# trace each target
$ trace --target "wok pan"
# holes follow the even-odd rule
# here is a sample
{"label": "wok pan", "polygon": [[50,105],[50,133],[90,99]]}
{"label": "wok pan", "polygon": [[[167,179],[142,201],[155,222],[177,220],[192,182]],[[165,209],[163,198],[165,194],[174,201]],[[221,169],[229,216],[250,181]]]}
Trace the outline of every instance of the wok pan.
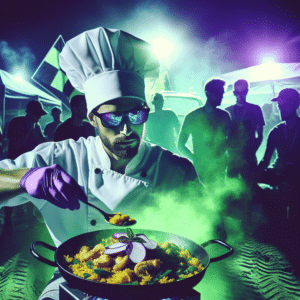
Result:
{"label": "wok pan", "polygon": [[[78,289],[90,295],[111,299],[120,299],[120,295],[124,299],[148,299],[148,297],[161,299],[168,297],[172,297],[180,295],[185,291],[190,290],[200,282],[205,274],[206,270],[211,262],[216,262],[226,258],[233,254],[234,250],[231,246],[219,240],[211,240],[201,245],[201,246],[189,239],[181,236],[165,232],[152,230],[138,229],[133,230],[135,234],[145,234],[148,238],[162,243],[167,241],[175,244],[182,248],[188,249],[191,255],[199,259],[205,269],[198,274],[182,280],[164,284],[144,285],[120,285],[101,283],[82,278],[73,274],[68,267],[68,264],[65,260],[64,255],[68,255],[72,257],[80,250],[83,245],[89,246],[91,248],[105,239],[120,231],[120,229],[111,229],[107,230],[101,230],[83,234],[74,237],[64,242],[58,248],[37,240],[31,244],[30,250],[33,256],[42,262],[59,268],[61,274],[68,283],[71,288]],[[211,258],[204,248],[212,243],[216,243],[228,249],[230,251],[216,258]],[[42,256],[36,252],[36,246],[41,246],[50,250],[55,251],[54,262]]]}

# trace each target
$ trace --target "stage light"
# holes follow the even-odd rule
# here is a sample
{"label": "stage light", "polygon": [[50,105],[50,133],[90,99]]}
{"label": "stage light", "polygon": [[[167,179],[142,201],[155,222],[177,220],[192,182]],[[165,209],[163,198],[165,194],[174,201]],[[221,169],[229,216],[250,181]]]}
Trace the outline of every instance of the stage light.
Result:
{"label": "stage light", "polygon": [[271,57],[267,56],[269,57],[265,57],[262,59],[262,63],[265,64],[267,64],[272,65],[270,64],[276,63],[274,57]]}
{"label": "stage light", "polygon": [[10,73],[14,76],[16,81],[21,84],[22,83],[25,81],[29,81],[30,79],[30,75],[25,65],[16,65],[11,69]]}
{"label": "stage light", "polygon": [[21,84],[25,81],[24,80],[22,76],[17,74],[17,75],[14,76],[14,80],[18,83]]}
{"label": "stage light", "polygon": [[166,39],[162,37],[159,37],[151,42],[152,45],[155,53],[159,59],[164,59],[168,58],[173,51],[174,49],[174,47],[172,43]]}

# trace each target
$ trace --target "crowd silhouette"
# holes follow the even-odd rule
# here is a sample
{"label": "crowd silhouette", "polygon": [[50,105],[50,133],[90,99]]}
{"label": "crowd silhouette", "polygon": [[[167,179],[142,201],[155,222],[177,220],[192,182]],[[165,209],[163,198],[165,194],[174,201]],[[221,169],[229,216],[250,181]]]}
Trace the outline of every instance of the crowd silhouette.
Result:
{"label": "crowd silhouette", "polygon": [[[222,102],[223,95],[226,89],[226,82],[216,78],[207,82],[204,88],[206,99],[205,105],[192,111],[186,115],[180,130],[177,141],[180,154],[192,161],[200,179],[208,189],[213,189],[223,186],[233,178],[240,180],[245,184],[245,191],[239,199],[228,197],[226,210],[222,214],[229,215],[238,208],[243,223],[243,228],[248,228],[250,234],[260,239],[274,243],[286,254],[295,269],[295,274],[300,273],[300,260],[297,254],[293,249],[299,243],[300,225],[299,217],[300,205],[298,197],[300,184],[300,131],[300,119],[298,115],[300,102],[300,97],[298,91],[290,88],[282,89],[277,97],[261,106],[247,102],[247,94],[251,88],[248,82],[242,79],[237,79],[234,85],[233,93],[237,103],[224,109],[218,108]],[[255,214],[260,211],[261,224],[254,224]],[[257,155],[260,148],[264,151],[263,158],[258,162]],[[193,150],[187,146],[188,137],[192,138]],[[161,138],[165,135],[166,128],[156,134]],[[155,138],[149,141],[155,143]],[[221,237],[228,237],[224,233]],[[219,224],[222,228],[225,224]],[[147,136],[152,136],[146,132]]]}
{"label": "crowd silhouette", "polygon": [[[259,226],[260,235],[266,237],[275,236],[269,233],[276,229],[282,232],[283,239],[281,245],[291,241],[299,242],[299,215],[300,207],[298,199],[300,172],[300,119],[298,115],[300,100],[298,91],[290,88],[282,89],[277,98],[265,103],[261,106],[247,102],[247,94],[251,88],[247,80],[239,79],[234,83],[233,93],[236,99],[236,103],[224,109],[220,108],[226,88],[226,82],[217,78],[213,78],[206,83],[204,87],[206,102],[204,106],[197,108],[186,115],[181,125],[174,111],[170,109],[164,109],[164,99],[161,93],[156,93],[153,98],[154,111],[150,113],[145,128],[145,140],[158,145],[187,158],[193,163],[200,179],[206,188],[216,188],[226,185],[227,181],[233,178],[243,181],[246,187],[245,192],[240,199],[228,199],[226,213],[230,214],[230,206],[237,205],[244,214],[245,224],[249,225],[254,209],[258,205],[263,207],[262,212],[265,226],[263,231]],[[43,142],[60,141],[71,138],[77,140],[81,137],[96,136],[95,128],[85,121],[87,110],[84,96],[74,96],[71,101],[71,117],[65,121],[61,120],[62,110],[57,107],[52,108],[51,113],[53,121],[46,125],[43,131],[39,123],[40,118],[47,114],[40,102],[35,100],[28,103],[25,116],[18,116],[10,121],[6,135],[0,131],[1,159],[8,158],[13,160],[24,153],[30,151]],[[12,208],[6,207],[4,227],[12,227],[11,220]],[[260,147],[266,148],[262,159],[258,163],[257,152]],[[8,150],[5,156],[3,149],[6,140],[8,145]],[[298,258],[291,254],[291,261],[295,261],[299,265]],[[193,148],[187,147],[187,142],[191,137]]]}
{"label": "crowd silhouette", "polygon": [[[2,134],[2,130],[0,128],[0,155],[1,159],[7,158],[13,160],[23,154],[32,150],[39,144],[49,141],[61,141],[67,139],[72,139],[77,140],[81,137],[95,136],[95,129],[87,122],[83,120],[86,119],[87,111],[85,97],[81,95],[76,95],[71,99],[70,104],[72,116],[64,122],[60,121],[62,110],[58,107],[53,107],[51,111],[53,122],[47,123],[43,131],[39,122],[43,116],[47,114],[42,105],[38,100],[30,100],[27,105],[24,116],[18,116],[14,118],[9,122],[6,136]],[[4,207],[4,222],[3,224],[4,230],[9,230],[12,226],[12,219],[13,207]],[[30,202],[20,208],[16,208],[22,212],[18,214],[19,218],[23,214],[36,214],[36,210]],[[8,147],[7,153],[5,153],[4,148],[5,140]]]}

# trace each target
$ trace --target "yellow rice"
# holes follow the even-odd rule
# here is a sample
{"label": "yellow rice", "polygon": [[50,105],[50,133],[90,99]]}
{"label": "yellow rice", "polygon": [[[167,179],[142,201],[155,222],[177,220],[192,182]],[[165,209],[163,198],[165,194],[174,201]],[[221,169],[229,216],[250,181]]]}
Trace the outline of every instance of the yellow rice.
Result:
{"label": "yellow rice", "polygon": [[[140,285],[147,285],[156,275],[151,274],[152,270],[148,269],[143,273],[136,273],[134,270],[135,265],[129,259],[125,252],[111,256],[103,254],[106,246],[117,242],[119,241],[111,237],[110,238],[103,240],[92,249],[86,246],[82,247],[79,252],[72,257],[68,255],[64,256],[69,265],[69,267],[73,274],[86,279],[98,282],[113,284],[126,284],[136,282]],[[177,276],[181,279],[188,278],[197,274],[204,270],[204,268],[198,259],[199,258],[192,257],[188,249],[183,249],[172,243],[166,242],[164,243],[157,243],[158,245],[157,249],[148,251],[157,251],[159,248],[160,253],[171,259],[168,263],[162,258],[162,264],[163,266],[168,264],[174,268],[172,259],[177,259],[177,266],[175,271],[180,268],[186,269],[188,267],[193,267],[198,268],[192,273],[185,275],[184,273]],[[175,281],[177,279],[167,276],[159,279],[157,283],[163,284]],[[107,271],[111,273],[110,275],[98,275],[93,272],[94,269],[99,269]],[[145,265],[150,261],[144,261]],[[76,259],[78,263],[74,263]],[[152,252],[156,254],[159,254],[156,252]]]}

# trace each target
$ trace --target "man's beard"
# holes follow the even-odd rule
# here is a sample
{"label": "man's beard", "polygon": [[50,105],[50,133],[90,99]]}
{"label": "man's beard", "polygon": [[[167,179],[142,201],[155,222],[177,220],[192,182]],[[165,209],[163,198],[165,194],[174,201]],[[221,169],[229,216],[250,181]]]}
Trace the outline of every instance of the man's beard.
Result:
{"label": "man's beard", "polygon": [[[122,159],[124,159],[133,158],[138,152],[141,141],[141,139],[137,134],[133,133],[130,136],[126,137],[122,137],[118,138],[112,143],[104,136],[100,135],[103,145],[112,153],[118,157]],[[136,145],[132,148],[131,144],[127,145],[121,144],[120,143],[133,139],[137,140],[135,141]]]}

